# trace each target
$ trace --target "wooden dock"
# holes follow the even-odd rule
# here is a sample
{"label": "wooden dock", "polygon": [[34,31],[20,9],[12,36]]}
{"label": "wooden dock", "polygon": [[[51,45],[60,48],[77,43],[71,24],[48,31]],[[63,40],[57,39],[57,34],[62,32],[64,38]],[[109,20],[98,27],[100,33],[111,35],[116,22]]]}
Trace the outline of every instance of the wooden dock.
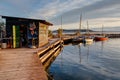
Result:
{"label": "wooden dock", "polygon": [[21,48],[23,49],[11,49],[1,50],[0,53],[0,80],[48,80],[46,74],[46,72],[45,72],[41,62],[39,60],[38,56],[35,52],[35,50],[31,49]]}
{"label": "wooden dock", "polygon": [[[48,67],[50,64],[52,60],[53,62],[53,58],[57,57],[58,53],[59,55],[60,50],[59,47],[60,49],[59,43],[60,45],[60,40],[58,39],[53,39],[55,40],[51,40],[50,39],[49,44],[48,44],[40,48],[34,49],[25,48],[11,49],[1,49],[0,52],[0,80],[48,80],[48,76],[49,76],[47,72],[45,71],[46,67]],[[51,49],[50,52],[50,53],[45,51],[48,49]],[[43,54],[45,55],[42,55],[40,58],[40,54]],[[54,48],[53,51],[52,50],[52,48]]]}

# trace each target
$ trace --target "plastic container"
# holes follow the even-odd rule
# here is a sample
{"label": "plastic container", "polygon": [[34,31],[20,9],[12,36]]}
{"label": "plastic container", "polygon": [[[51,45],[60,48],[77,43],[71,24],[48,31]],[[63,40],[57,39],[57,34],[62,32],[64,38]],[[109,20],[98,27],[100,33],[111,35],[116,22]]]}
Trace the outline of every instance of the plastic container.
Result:
{"label": "plastic container", "polygon": [[7,48],[7,43],[2,43],[1,48],[3,48],[3,49]]}

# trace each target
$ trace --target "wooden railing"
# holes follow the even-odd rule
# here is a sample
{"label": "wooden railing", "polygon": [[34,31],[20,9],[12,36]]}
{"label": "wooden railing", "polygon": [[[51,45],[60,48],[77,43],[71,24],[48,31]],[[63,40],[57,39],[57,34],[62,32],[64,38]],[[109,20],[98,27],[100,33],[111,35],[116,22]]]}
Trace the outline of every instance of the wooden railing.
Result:
{"label": "wooden railing", "polygon": [[63,41],[59,40],[55,42],[49,45],[49,46],[42,50],[38,51],[38,54],[39,58],[43,65],[46,71],[47,71],[49,67],[51,64],[59,54],[63,47],[62,44]]}

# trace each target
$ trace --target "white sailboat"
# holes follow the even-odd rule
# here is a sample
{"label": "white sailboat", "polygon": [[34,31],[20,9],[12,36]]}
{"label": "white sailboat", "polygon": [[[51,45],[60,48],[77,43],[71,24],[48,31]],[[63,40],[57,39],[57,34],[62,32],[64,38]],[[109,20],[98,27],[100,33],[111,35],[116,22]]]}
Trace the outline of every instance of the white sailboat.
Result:
{"label": "white sailboat", "polygon": [[88,20],[87,23],[87,36],[85,36],[85,43],[88,43],[89,44],[93,42],[93,38],[90,36],[89,29]]}

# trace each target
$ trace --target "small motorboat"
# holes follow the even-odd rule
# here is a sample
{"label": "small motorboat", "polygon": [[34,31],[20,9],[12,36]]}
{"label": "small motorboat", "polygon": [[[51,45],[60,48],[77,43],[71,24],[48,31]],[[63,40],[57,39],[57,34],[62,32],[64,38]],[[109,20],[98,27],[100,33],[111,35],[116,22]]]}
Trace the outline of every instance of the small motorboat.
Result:
{"label": "small motorboat", "polygon": [[108,37],[101,36],[97,36],[93,39],[96,41],[103,41],[108,40]]}
{"label": "small motorboat", "polygon": [[103,28],[104,26],[102,24],[102,32],[101,36],[95,36],[94,39],[96,41],[103,41],[108,40],[108,36],[107,38],[105,34],[103,34]]}

